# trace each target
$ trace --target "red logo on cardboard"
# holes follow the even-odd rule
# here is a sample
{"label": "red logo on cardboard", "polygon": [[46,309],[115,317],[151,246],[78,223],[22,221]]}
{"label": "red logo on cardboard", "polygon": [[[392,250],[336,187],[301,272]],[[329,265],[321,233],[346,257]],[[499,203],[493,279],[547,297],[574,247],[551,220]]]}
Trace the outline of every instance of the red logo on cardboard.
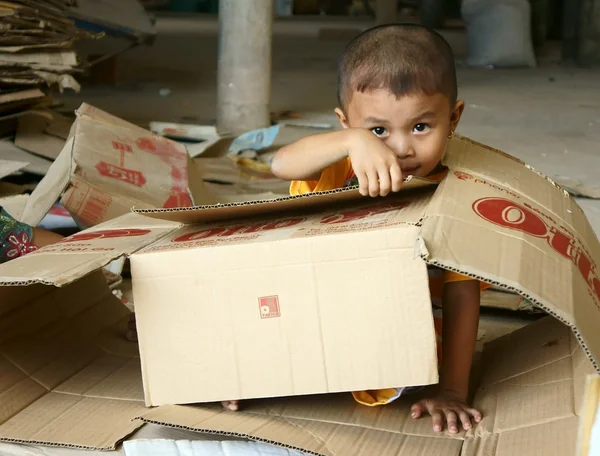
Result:
{"label": "red logo on cardboard", "polygon": [[281,316],[278,296],[268,296],[259,298],[259,307],[260,311],[261,319],[276,318]]}
{"label": "red logo on cardboard", "polygon": [[112,230],[102,230],[86,233],[85,232],[73,235],[58,242],[64,243],[102,239],[124,237],[128,237],[143,236],[151,232],[149,229],[114,229]]}
{"label": "red logo on cardboard", "polygon": [[141,187],[145,185],[146,179],[140,171],[128,169],[101,161],[95,166],[101,175],[125,182],[129,184]]}
{"label": "red logo on cardboard", "polygon": [[458,171],[454,171],[456,172],[454,173],[457,178],[461,180],[469,180],[473,179],[473,176],[467,173],[462,172]]}
{"label": "red logo on cardboard", "polygon": [[529,234],[535,237],[545,239],[551,248],[559,254],[572,262],[588,285],[589,289],[597,303],[600,303],[600,278],[598,274],[597,267],[590,255],[582,247],[582,243],[562,227],[558,227],[546,222],[532,210],[507,199],[498,197],[488,197],[479,199],[473,203],[473,211],[482,218],[495,225]]}

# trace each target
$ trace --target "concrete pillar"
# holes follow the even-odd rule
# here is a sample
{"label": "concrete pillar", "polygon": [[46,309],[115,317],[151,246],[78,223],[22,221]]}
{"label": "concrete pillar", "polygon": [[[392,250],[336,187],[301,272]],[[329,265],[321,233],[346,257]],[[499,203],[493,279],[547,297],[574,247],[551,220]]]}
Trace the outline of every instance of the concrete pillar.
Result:
{"label": "concrete pillar", "polygon": [[269,106],[271,83],[271,51],[273,8],[273,0],[219,0],[219,49],[218,56],[217,128],[220,133],[237,134],[254,129],[268,126],[270,122]]}
{"label": "concrete pillar", "polygon": [[397,0],[376,0],[376,21],[377,25],[392,23],[397,21]]}

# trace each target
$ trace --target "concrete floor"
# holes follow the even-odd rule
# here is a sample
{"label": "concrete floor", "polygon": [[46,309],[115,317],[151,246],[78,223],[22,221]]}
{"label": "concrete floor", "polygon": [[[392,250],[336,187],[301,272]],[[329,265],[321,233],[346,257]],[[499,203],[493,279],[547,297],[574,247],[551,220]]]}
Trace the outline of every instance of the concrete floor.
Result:
{"label": "concrete floor", "polygon": [[[539,68],[531,70],[475,70],[460,66],[466,51],[466,41],[463,30],[443,32],[454,48],[459,62],[460,94],[468,106],[458,132],[517,156],[551,177],[567,177],[596,190],[600,189],[598,175],[600,165],[600,70],[563,68],[548,58]],[[80,95],[66,94],[60,98],[66,109],[73,110],[84,101],[142,125],[152,121],[173,121],[204,124],[214,124],[216,99],[217,21],[199,17],[186,19],[169,17],[157,21],[158,37],[154,46],[135,49],[120,57],[120,77],[117,86],[84,86]],[[274,27],[272,110],[289,109],[303,113],[303,117],[334,122],[333,111],[336,104],[336,60],[344,45],[344,40],[319,39],[319,31],[324,28],[344,29],[348,35],[372,25],[366,22],[319,21],[278,21]],[[528,323],[529,317],[492,313],[482,317],[480,341],[491,340]],[[0,453],[8,455],[75,455],[80,451],[5,445],[0,445]],[[108,52],[122,46],[122,42],[106,39],[81,46],[82,54]],[[600,200],[579,199],[596,231],[600,234]],[[190,438],[193,434],[172,434],[162,429],[147,427],[135,437]],[[160,96],[159,90],[170,89],[169,96]]]}

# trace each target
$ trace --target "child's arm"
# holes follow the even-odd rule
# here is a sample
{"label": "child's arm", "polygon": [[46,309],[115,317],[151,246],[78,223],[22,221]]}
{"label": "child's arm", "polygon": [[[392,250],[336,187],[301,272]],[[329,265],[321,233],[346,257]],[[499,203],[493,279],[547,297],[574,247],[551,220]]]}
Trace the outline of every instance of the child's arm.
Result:
{"label": "child's arm", "polygon": [[349,156],[349,152],[352,135],[351,130],[339,130],[305,137],[280,149],[273,158],[272,171],[276,176],[284,180],[317,180],[323,170]]}
{"label": "child's arm", "polygon": [[365,129],[345,129],[339,131],[324,133],[306,137],[284,147],[278,151],[273,160],[272,167],[272,172],[278,177],[285,180],[318,180],[323,170],[336,163],[349,157],[351,161],[354,173],[358,179],[361,194],[373,196],[385,196],[391,191],[399,191],[403,182],[401,169],[397,158],[393,151],[370,131]]}
{"label": "child's arm", "polygon": [[442,392],[467,401],[469,391],[469,380],[473,354],[475,349],[479,321],[480,299],[480,282],[475,280],[446,283],[444,287],[443,305],[442,348],[442,360],[440,386]]}
{"label": "child's arm", "polygon": [[420,401],[412,407],[412,417],[416,419],[424,413],[428,413],[432,416],[434,431],[441,431],[445,419],[450,433],[457,433],[459,428],[459,422],[465,430],[472,428],[471,420],[479,423],[482,418],[481,413],[467,404],[469,389],[469,382],[472,359],[476,341],[479,318],[480,296],[480,284],[477,280],[452,282],[445,284],[443,300],[442,361],[440,376],[440,389],[437,397]]}

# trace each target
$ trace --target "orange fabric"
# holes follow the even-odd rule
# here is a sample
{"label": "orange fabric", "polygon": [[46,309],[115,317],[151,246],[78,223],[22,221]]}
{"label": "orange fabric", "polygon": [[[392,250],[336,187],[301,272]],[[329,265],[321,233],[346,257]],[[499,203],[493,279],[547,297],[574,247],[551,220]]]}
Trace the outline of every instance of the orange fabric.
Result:
{"label": "orange fabric", "polygon": [[322,171],[321,175],[318,181],[292,181],[290,187],[290,195],[294,196],[308,193],[333,190],[344,187],[347,181],[353,177],[353,173],[350,159],[348,158],[334,164]]}

